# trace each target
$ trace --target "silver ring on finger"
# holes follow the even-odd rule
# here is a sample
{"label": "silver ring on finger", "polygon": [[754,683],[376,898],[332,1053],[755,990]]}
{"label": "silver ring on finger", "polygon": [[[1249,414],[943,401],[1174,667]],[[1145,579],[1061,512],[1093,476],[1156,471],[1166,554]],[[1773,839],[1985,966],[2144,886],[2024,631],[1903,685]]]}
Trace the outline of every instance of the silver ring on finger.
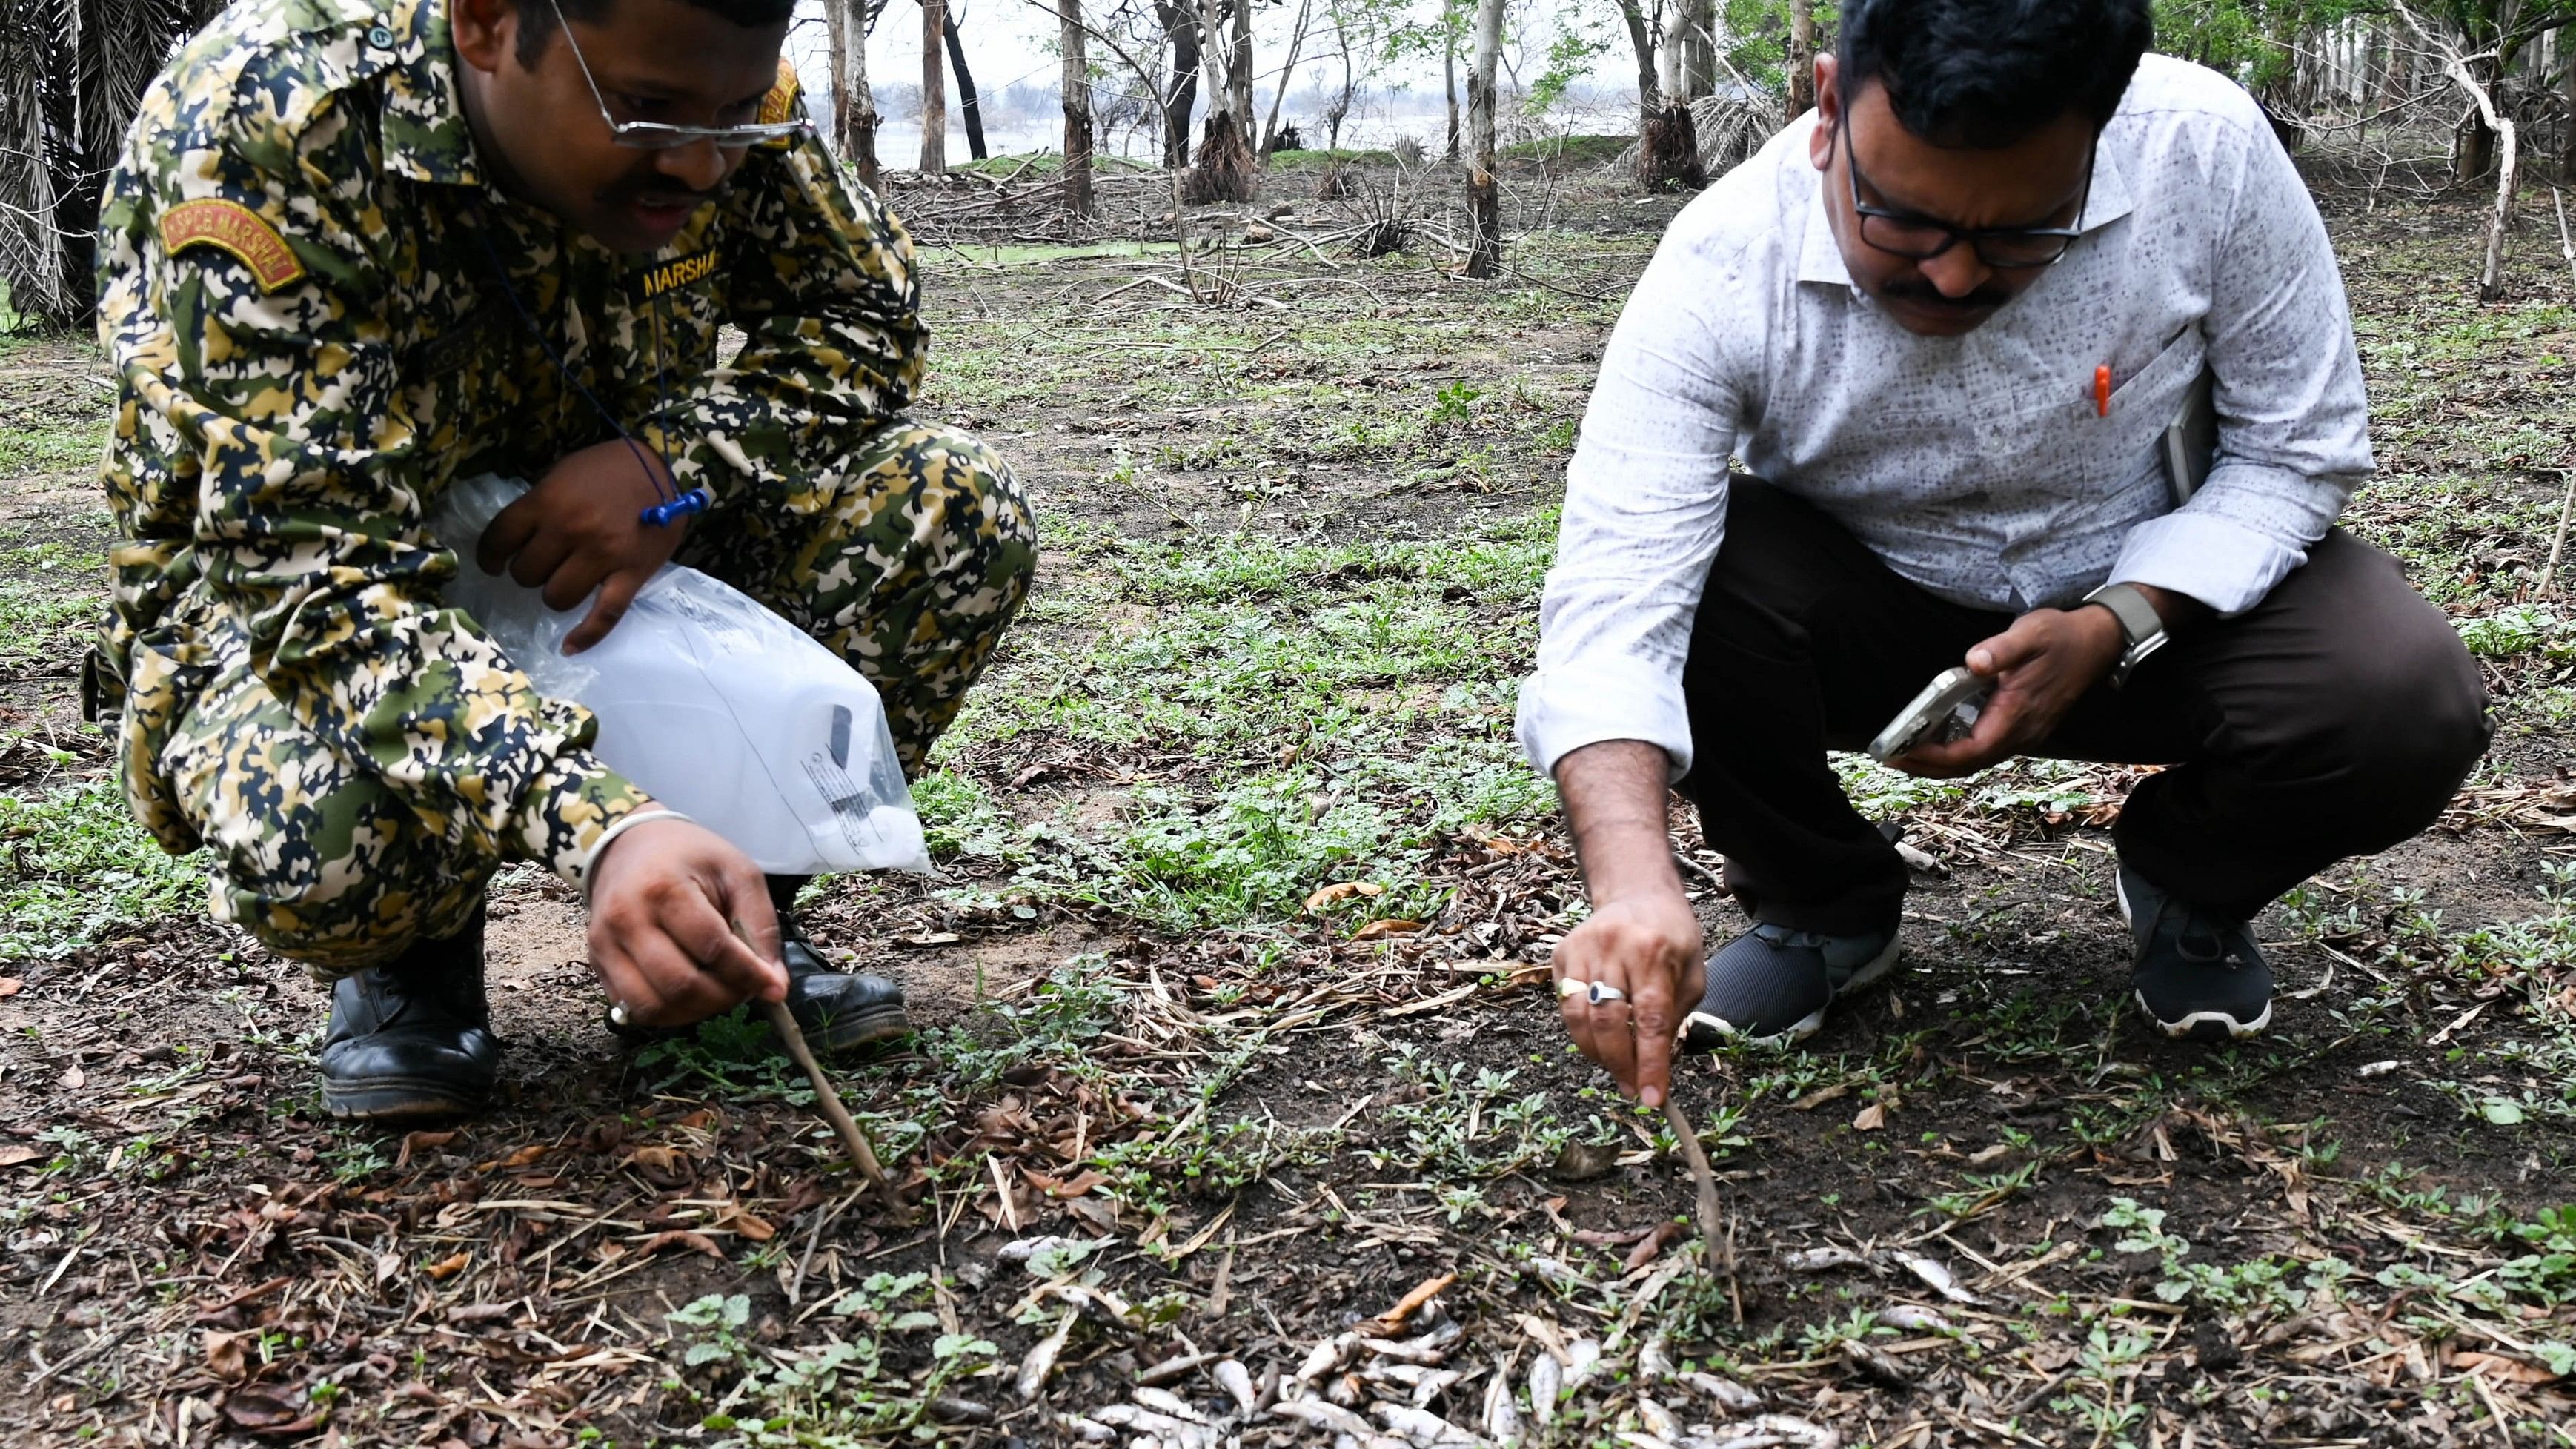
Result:
{"label": "silver ring on finger", "polygon": [[620,1029],[632,1027],[633,1023],[630,1011],[626,1003],[621,1000],[614,1000],[611,1004],[608,1014],[610,1022]]}
{"label": "silver ring on finger", "polygon": [[1596,1006],[1627,1000],[1627,993],[1620,987],[1606,983],[1596,981],[1588,983],[1587,997],[1589,1004]]}

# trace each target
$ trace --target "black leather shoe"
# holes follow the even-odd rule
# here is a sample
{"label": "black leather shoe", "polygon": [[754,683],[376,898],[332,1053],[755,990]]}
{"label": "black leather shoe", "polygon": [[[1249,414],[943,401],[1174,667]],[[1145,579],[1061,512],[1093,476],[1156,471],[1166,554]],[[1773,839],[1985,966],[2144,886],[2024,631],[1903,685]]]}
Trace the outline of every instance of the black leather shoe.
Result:
{"label": "black leather shoe", "polygon": [[819,1054],[846,1052],[878,1046],[909,1036],[912,1030],[899,984],[885,977],[867,973],[836,971],[829,966],[802,927],[793,910],[793,900],[808,878],[775,876],[768,878],[781,932],[782,956],[790,980],[786,1003],[808,1045]]}
{"label": "black leather shoe", "polygon": [[499,1046],[490,1029],[484,982],[483,910],[479,906],[466,929],[451,938],[418,942],[395,961],[342,978],[335,984],[328,1030],[320,1058],[324,1104],[334,1117],[377,1122],[405,1122],[453,1117],[477,1112],[488,1102],[497,1074]]}

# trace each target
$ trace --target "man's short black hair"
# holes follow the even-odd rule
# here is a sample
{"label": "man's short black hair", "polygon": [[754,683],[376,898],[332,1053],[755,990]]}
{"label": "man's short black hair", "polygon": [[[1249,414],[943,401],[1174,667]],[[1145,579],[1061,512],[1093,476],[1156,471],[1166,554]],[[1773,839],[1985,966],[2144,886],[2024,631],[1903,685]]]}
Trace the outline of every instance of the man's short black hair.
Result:
{"label": "man's short black hair", "polygon": [[1845,104],[1870,79],[1883,83],[1898,120],[1910,134],[1937,145],[1981,149],[2008,146],[2073,110],[2099,129],[2111,118],[2153,36],[2149,0],[1848,0],[1842,8],[1838,61]]}
{"label": "man's short black hair", "polygon": [[[616,0],[513,0],[520,22],[515,52],[522,67],[532,69],[540,62],[555,30],[557,9],[566,20],[597,21],[615,8]],[[745,27],[773,25],[791,19],[797,0],[684,0],[695,8],[711,11]]]}

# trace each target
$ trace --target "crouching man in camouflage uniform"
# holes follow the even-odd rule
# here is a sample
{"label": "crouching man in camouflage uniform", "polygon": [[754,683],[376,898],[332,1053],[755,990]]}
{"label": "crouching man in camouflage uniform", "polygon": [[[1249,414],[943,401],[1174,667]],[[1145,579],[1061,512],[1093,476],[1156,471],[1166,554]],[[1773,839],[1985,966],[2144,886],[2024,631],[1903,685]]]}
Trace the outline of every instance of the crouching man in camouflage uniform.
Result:
{"label": "crouching man in camouflage uniform", "polygon": [[[591,962],[627,1022],[678,1027],[753,997],[786,1001],[816,1045],[847,1050],[909,1029],[893,982],[829,971],[786,912],[800,881],[768,879],[726,841],[662,808],[590,753],[596,722],[578,706],[545,697],[441,591],[459,566],[507,571],[563,609],[593,599],[571,649],[603,638],[654,569],[675,558],[728,580],[839,651],[880,688],[908,771],[947,724],[1021,601],[1033,563],[1034,523],[1011,471],[974,438],[905,418],[925,345],[910,241],[874,196],[849,182],[809,130],[781,51],[793,0],[247,0],[187,46],[148,94],[112,185],[102,232],[103,332],[122,384],[105,484],[119,523],[114,608],[90,676],[98,711],[119,710],[123,784],[137,817],[172,851],[212,848],[214,912],[336,983],[321,1071],[331,1111],[374,1120],[446,1115],[480,1106],[496,1077],[480,960],[483,891],[501,863],[537,861],[589,893]],[[536,479],[463,563],[429,539],[422,520],[451,480],[490,471]],[[654,524],[645,511],[677,497],[704,507]],[[720,326],[748,337],[720,359]]]}

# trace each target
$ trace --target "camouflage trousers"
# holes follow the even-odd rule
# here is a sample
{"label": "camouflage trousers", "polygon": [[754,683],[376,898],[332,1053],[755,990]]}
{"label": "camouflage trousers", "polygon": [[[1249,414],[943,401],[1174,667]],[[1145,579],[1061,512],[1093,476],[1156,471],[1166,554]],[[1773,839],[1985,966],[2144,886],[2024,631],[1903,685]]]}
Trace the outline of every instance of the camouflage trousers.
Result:
{"label": "camouflage trousers", "polygon": [[[843,656],[879,689],[907,776],[917,775],[927,750],[953,719],[1023,599],[1035,562],[1035,523],[1011,469],[989,447],[952,428],[897,420],[865,436],[842,473],[813,477],[781,498],[696,521],[677,558],[751,595]],[[448,937],[466,926],[492,873],[517,852],[446,824],[302,727],[245,667],[215,677],[175,727],[161,760],[187,821],[213,853],[212,910],[325,980],[391,959],[417,940]]]}

